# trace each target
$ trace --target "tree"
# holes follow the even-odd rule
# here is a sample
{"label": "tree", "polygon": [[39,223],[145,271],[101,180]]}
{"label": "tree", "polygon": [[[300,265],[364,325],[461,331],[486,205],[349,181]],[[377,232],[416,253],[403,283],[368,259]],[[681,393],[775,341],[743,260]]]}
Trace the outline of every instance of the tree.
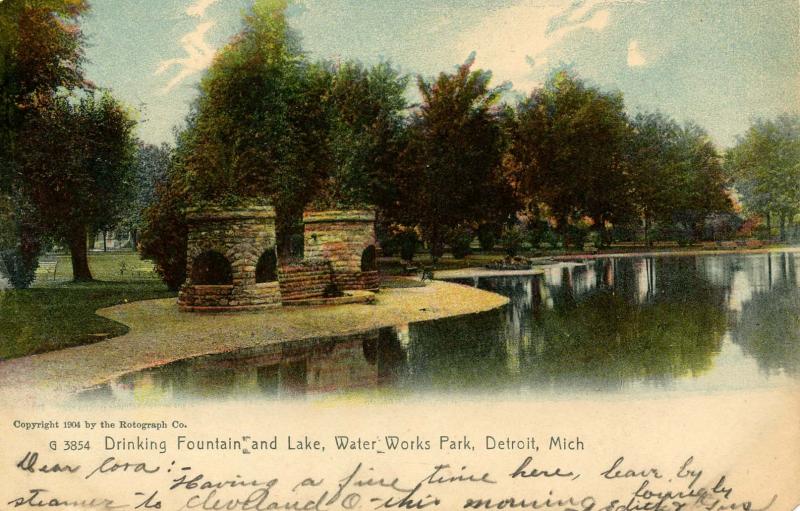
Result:
{"label": "tree", "polygon": [[88,9],[87,1],[81,0],[11,0],[0,3],[0,191],[10,191],[16,166],[15,146],[24,117],[38,102],[51,96],[60,88],[72,88],[85,85],[82,70],[84,57],[82,48],[83,36],[77,24],[80,15]]}
{"label": "tree", "polygon": [[371,67],[355,63],[309,62],[301,51],[298,37],[285,22],[286,1],[259,0],[245,18],[243,30],[219,53],[201,83],[200,96],[194,109],[174,178],[187,192],[186,199],[195,205],[206,203],[233,204],[268,198],[276,208],[279,252],[288,256],[291,236],[300,224],[304,209],[313,202],[322,207],[347,207],[376,205],[389,209],[395,196],[391,177],[402,143],[404,96],[407,80],[386,63]]}
{"label": "tree", "polygon": [[409,78],[401,75],[386,62],[370,68],[356,62],[345,62],[341,64],[326,63],[326,70],[330,77],[329,91],[326,95],[329,120],[329,147],[332,155],[330,160],[331,166],[326,181],[317,192],[315,201],[319,207],[344,207],[378,206],[381,211],[390,216],[397,207],[397,162],[405,144],[403,112],[406,108],[405,92]]}
{"label": "tree", "polygon": [[408,147],[404,156],[403,200],[407,208],[408,221],[419,226],[435,258],[439,255],[449,231],[459,226],[497,220],[498,201],[511,211],[515,209],[511,195],[510,187],[503,177],[501,165],[505,146],[505,139],[500,121],[501,109],[494,108],[505,86],[490,87],[491,73],[481,70],[472,70],[473,55],[452,74],[442,73],[433,81],[417,79],[423,102],[410,121]]}
{"label": "tree", "polygon": [[130,201],[130,185],[135,158],[134,125],[127,110],[107,93],[81,95],[81,97],[57,96],[38,104],[22,125],[18,142],[19,188],[35,209],[32,215],[41,231],[67,243],[71,254],[74,280],[79,281],[92,279],[87,260],[87,231],[107,228],[117,222]]}
{"label": "tree", "polygon": [[172,156],[172,149],[169,144],[163,143],[159,146],[139,142],[137,146],[137,152],[131,185],[132,189],[132,201],[130,207],[117,226],[130,232],[134,248],[138,243],[139,235],[144,225],[143,213],[156,199],[156,190],[158,185],[166,180]]}
{"label": "tree", "polygon": [[219,53],[201,83],[193,121],[187,128],[193,131],[187,140],[179,175],[193,202],[233,203],[249,197],[269,197],[276,208],[279,245],[286,249],[288,237],[330,167],[330,156],[327,144],[327,122],[325,98],[329,77],[323,66],[308,64],[300,51],[298,38],[285,21],[286,1],[261,1],[255,3],[251,13],[245,17],[243,30]]}
{"label": "tree", "polygon": [[546,204],[557,220],[561,230],[587,216],[593,220],[595,229],[604,234],[606,222],[620,221],[630,217],[633,211],[632,187],[625,160],[625,144],[630,134],[621,93],[607,93],[589,86],[568,71],[560,71],[553,74],[544,85],[518,104],[511,154],[521,175],[518,179],[528,203],[535,206],[538,202]]}
{"label": "tree", "polygon": [[639,113],[631,121],[632,131],[628,150],[629,166],[634,183],[635,200],[644,223],[645,240],[649,242],[651,228],[657,221],[666,222],[671,220],[677,196],[681,191],[677,186],[678,155],[677,143],[680,126],[672,119],[662,113]]}
{"label": "tree", "polygon": [[708,216],[715,213],[726,213],[732,211],[732,204],[727,188],[728,181],[723,170],[721,156],[705,130],[694,123],[688,122],[677,132],[676,149],[677,153],[674,185],[677,192],[672,207],[672,224],[679,242],[695,240],[702,236],[704,224]]}
{"label": "tree", "polygon": [[771,215],[777,215],[780,222],[780,235],[782,240],[786,240],[786,221],[791,220],[800,210],[800,116],[784,114],[773,120],[757,120],[753,122],[747,132],[737,139],[737,143],[726,155],[726,170],[734,182],[734,186],[746,208],[752,212],[766,217],[768,225],[771,229]]}
{"label": "tree", "polygon": [[41,244],[39,231],[27,220],[33,203],[19,191],[20,169],[18,143],[20,131],[28,116],[35,114],[36,106],[47,101],[60,89],[88,86],[82,75],[83,53],[82,49],[83,37],[77,23],[80,16],[89,7],[85,0],[10,0],[0,3],[0,196],[9,201],[9,209],[14,212],[14,220],[8,224],[17,240],[4,248],[3,253],[15,287],[27,287],[33,279]]}

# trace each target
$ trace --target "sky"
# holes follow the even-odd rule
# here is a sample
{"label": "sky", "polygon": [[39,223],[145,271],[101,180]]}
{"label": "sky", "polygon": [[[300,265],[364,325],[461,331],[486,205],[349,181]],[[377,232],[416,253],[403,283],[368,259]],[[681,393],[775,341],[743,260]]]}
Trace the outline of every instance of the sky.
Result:
{"label": "sky", "polygon": [[[567,66],[594,86],[623,93],[629,113],[659,110],[682,122],[693,121],[704,127],[721,147],[730,147],[754,118],[775,116],[785,112],[800,113],[800,2],[796,0],[301,0],[289,9],[289,24],[301,35],[303,48],[312,59],[357,60],[369,64],[388,61],[411,76],[433,77],[441,71],[449,72],[475,52],[477,68],[492,70],[494,84],[509,82],[514,93],[526,94],[542,83],[553,69]],[[150,143],[173,142],[173,127],[180,125],[197,93],[197,85],[218,49],[236,34],[253,0],[91,0],[92,9],[82,22],[89,43],[87,77],[139,111],[139,137]]]}

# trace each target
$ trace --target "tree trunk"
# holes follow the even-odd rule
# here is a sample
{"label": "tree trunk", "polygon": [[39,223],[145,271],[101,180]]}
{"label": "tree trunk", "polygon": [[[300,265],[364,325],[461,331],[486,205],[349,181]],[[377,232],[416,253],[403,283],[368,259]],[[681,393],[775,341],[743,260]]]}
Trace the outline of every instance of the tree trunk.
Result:
{"label": "tree trunk", "polygon": [[102,232],[103,240],[103,252],[107,252],[107,231],[103,230]]}
{"label": "tree trunk", "polygon": [[73,281],[78,282],[89,281],[93,280],[88,264],[87,241],[87,232],[85,226],[80,226],[72,229],[70,233],[68,242],[70,251],[73,273]]}
{"label": "tree trunk", "polygon": [[784,214],[782,213],[780,216],[780,241],[785,243],[786,239],[786,219]]}
{"label": "tree trunk", "polygon": [[766,216],[766,217],[767,239],[771,239],[772,236],[771,231],[771,215],[769,211],[767,211]]}

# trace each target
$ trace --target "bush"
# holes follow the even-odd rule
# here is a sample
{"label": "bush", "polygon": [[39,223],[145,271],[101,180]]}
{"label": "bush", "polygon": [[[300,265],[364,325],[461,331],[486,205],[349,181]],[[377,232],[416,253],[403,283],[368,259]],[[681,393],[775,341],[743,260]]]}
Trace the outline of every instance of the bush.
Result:
{"label": "bush", "polygon": [[550,229],[549,224],[543,220],[534,220],[529,223],[526,237],[532,248],[537,249],[546,239],[546,234]]}
{"label": "bush", "polygon": [[483,224],[479,226],[477,233],[478,238],[481,248],[481,250],[487,252],[492,250],[497,243],[498,233],[501,229],[495,224]]}
{"label": "bush", "polygon": [[547,230],[545,230],[542,236],[542,242],[547,243],[551,249],[557,249],[559,246],[561,240],[559,234],[549,227]]}
{"label": "bush", "polygon": [[178,290],[186,279],[187,251],[187,228],[184,210],[188,204],[184,195],[168,182],[161,185],[157,189],[155,202],[143,212],[144,226],[140,239],[140,252],[143,258],[153,260],[156,270],[170,290]]}
{"label": "bush", "polygon": [[457,259],[462,259],[471,253],[470,245],[474,236],[471,229],[462,226],[456,228],[451,232],[448,240],[453,257]]}
{"label": "bush", "polygon": [[615,240],[626,242],[632,242],[636,241],[637,233],[637,225],[633,224],[622,224],[620,225],[614,224],[612,228],[611,237]]}
{"label": "bush", "polygon": [[565,245],[571,246],[577,250],[583,250],[589,234],[588,228],[576,225],[568,225],[567,232],[564,240]]}
{"label": "bush", "polygon": [[672,226],[670,230],[672,239],[677,242],[678,246],[684,247],[692,244],[695,240],[694,234],[691,227],[685,225],[680,223],[677,223]]}
{"label": "bush", "polygon": [[407,230],[397,235],[396,239],[400,247],[400,255],[402,260],[408,261],[412,261],[416,253],[417,245],[419,240],[415,231],[411,230]]}
{"label": "bush", "polygon": [[522,247],[523,239],[523,235],[522,231],[518,225],[508,226],[503,230],[502,241],[501,239],[506,254],[511,257],[516,256]]}
{"label": "bush", "polygon": [[18,247],[0,252],[0,258],[3,264],[0,268],[1,271],[4,266],[7,273],[4,275],[15,289],[27,289],[35,279],[35,273],[38,266],[38,253],[28,254]]}

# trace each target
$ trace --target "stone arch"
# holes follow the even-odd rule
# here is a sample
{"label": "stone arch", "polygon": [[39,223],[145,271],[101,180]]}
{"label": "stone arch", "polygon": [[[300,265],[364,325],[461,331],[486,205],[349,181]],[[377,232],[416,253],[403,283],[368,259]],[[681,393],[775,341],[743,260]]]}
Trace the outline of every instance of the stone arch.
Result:
{"label": "stone arch", "polygon": [[277,262],[277,258],[274,247],[264,251],[259,258],[255,270],[255,282],[260,283],[273,282],[278,280]]}
{"label": "stone arch", "polygon": [[233,281],[233,274],[230,262],[222,253],[214,250],[206,250],[195,257],[192,263],[191,283],[195,285],[230,285]]}
{"label": "stone arch", "polygon": [[361,254],[361,259],[360,268],[362,272],[367,271],[373,271],[377,270],[377,259],[376,248],[374,244],[371,244],[364,249]]}

